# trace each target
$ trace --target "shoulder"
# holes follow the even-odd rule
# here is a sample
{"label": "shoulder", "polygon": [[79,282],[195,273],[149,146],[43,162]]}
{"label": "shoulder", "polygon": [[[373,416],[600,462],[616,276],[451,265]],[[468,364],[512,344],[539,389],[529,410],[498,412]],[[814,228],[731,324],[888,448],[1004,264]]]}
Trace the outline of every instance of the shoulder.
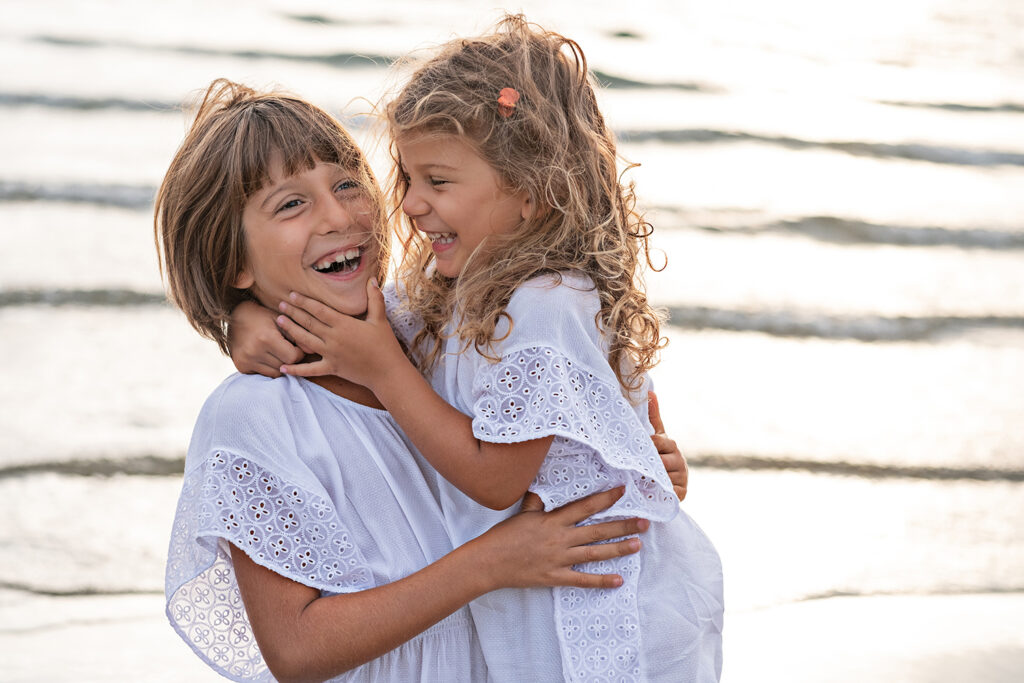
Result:
{"label": "shoulder", "polygon": [[269,413],[286,398],[288,391],[287,385],[292,378],[285,377],[273,379],[257,375],[235,373],[226,378],[206,400],[201,413],[219,421],[235,419],[244,416],[253,416],[262,417]]}
{"label": "shoulder", "polygon": [[310,411],[309,402],[297,378],[289,377],[270,379],[256,375],[235,374],[228,377],[206,400],[196,420],[189,449],[191,465],[196,465],[215,451],[224,450],[251,458],[287,459],[291,457],[310,422],[305,416]]}
{"label": "shoulder", "polygon": [[506,309],[506,316],[501,319],[494,333],[500,354],[529,346],[543,346],[565,351],[592,347],[601,351],[603,346],[596,318],[600,310],[600,299],[593,281],[585,275],[574,273],[557,273],[535,277],[523,284],[514,292]]}
{"label": "shoulder", "polygon": [[530,306],[540,303],[548,306],[561,304],[575,306],[599,305],[599,298],[596,286],[588,275],[573,271],[567,271],[556,273],[548,273],[532,278],[517,288],[510,299],[510,308]]}
{"label": "shoulder", "polygon": [[560,326],[567,324],[587,328],[594,326],[595,317],[600,309],[600,298],[596,287],[589,276],[574,271],[542,275],[529,280],[515,290],[505,310],[513,326],[532,320],[540,324]]}

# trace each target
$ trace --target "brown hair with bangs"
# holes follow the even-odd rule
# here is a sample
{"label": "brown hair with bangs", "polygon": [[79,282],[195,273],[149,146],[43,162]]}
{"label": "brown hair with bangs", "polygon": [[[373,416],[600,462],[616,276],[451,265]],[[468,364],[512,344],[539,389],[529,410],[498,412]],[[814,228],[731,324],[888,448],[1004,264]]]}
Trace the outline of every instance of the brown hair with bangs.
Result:
{"label": "brown hair with bangs", "polygon": [[[653,228],[635,208],[634,185],[621,183],[615,141],[598,108],[594,87],[582,49],[572,40],[527,22],[523,15],[506,15],[493,32],[474,39],[453,39],[417,69],[386,110],[396,171],[391,183],[394,204],[399,207],[409,186],[401,170],[397,142],[423,133],[456,135],[469,144],[500,176],[509,195],[526,192],[535,208],[532,215],[506,236],[489,235],[468,260],[457,280],[434,272],[431,244],[407,217],[401,227],[405,251],[401,276],[411,309],[421,316],[425,326],[414,341],[419,368],[428,373],[439,357],[444,327],[458,311],[457,335],[487,357],[496,328],[515,289],[537,275],[574,271],[589,274],[599,294],[600,311],[595,322],[610,342],[609,362],[625,390],[638,389],[642,374],[652,367],[666,342],[660,333],[661,316],[650,306],[642,286],[641,267],[651,264],[648,241]],[[496,102],[503,88],[514,88],[521,96],[511,113]]]}
{"label": "brown hair with bangs", "polygon": [[390,253],[389,233],[385,228],[383,201],[376,178],[353,139],[330,114],[298,97],[276,92],[260,92],[225,79],[217,79],[206,89],[192,125],[172,161],[155,198],[154,233],[170,298],[199,333],[215,341],[224,353],[228,353],[227,325],[232,309],[251,294],[233,286],[247,262],[242,217],[247,202],[268,181],[272,159],[281,158],[286,176],[315,167],[318,162],[334,164],[351,171],[369,200],[378,248],[378,281],[383,282]]}

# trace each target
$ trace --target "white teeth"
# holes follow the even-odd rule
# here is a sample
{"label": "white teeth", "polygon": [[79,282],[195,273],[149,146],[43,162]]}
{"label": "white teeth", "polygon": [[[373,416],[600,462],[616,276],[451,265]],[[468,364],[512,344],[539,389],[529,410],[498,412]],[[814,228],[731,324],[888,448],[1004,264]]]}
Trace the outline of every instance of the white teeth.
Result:
{"label": "white teeth", "polygon": [[453,243],[457,237],[455,233],[428,233],[429,238],[433,244],[437,244],[441,245]]}
{"label": "white teeth", "polygon": [[318,271],[324,271],[331,270],[333,265],[337,263],[343,264],[342,269],[333,269],[335,272],[350,267],[354,268],[356,264],[350,262],[357,260],[360,256],[362,251],[362,247],[355,247],[335,254],[313,264],[313,268]]}

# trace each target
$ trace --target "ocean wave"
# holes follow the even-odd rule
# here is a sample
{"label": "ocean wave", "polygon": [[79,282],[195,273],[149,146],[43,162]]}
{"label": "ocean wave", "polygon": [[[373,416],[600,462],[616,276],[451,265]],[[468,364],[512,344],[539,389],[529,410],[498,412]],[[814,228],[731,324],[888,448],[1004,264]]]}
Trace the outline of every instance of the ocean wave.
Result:
{"label": "ocean wave", "polygon": [[[959,229],[936,227],[887,225],[833,216],[807,216],[801,218],[782,220],[763,224],[731,226],[695,225],[697,229],[720,233],[753,236],[768,233],[779,233],[797,235],[825,242],[840,244],[879,244],[920,247],[950,246],[968,249],[1011,250],[1024,249],[1024,231],[981,229]],[[660,207],[659,211],[668,214],[683,213],[671,207]]]}
{"label": "ocean wave", "polygon": [[0,290],[0,308],[7,307],[40,305],[55,306],[140,306],[163,305],[168,303],[164,294],[141,292],[125,289],[49,289],[29,289],[27,290]]}
{"label": "ocean wave", "polygon": [[669,306],[669,325],[685,329],[700,330],[707,329],[740,332],[757,332],[773,336],[832,339],[845,339],[868,342],[907,341],[931,341],[977,329],[1024,329],[1024,317],[1004,316],[928,316],[918,317],[900,316],[896,317],[874,316],[833,316],[782,310],[746,311],[694,306]]}
{"label": "ocean wave", "polygon": [[156,192],[156,187],[145,185],[133,185],[93,183],[44,183],[0,180],[0,201],[39,201],[83,203],[134,209],[151,209]]}
{"label": "ocean wave", "polygon": [[[963,481],[1024,482],[1024,469],[989,467],[967,467],[887,464],[731,454],[687,453],[689,467],[721,470],[782,471],[797,471],[834,476],[844,476],[871,479],[918,479],[936,481]],[[52,474],[76,477],[109,477],[119,475],[153,477],[177,477],[183,473],[185,461],[184,456],[161,457],[150,455],[140,455],[116,458],[84,459],[16,464],[0,467],[0,479]]]}
{"label": "ocean wave", "polygon": [[127,111],[166,112],[176,112],[181,110],[181,106],[175,103],[146,100],[138,100],[110,97],[87,97],[30,93],[20,93],[0,92],[0,107],[16,107],[33,106],[84,111],[90,111],[108,109]]}
{"label": "ocean wave", "polygon": [[69,476],[106,477],[118,475],[145,476],[179,476],[183,473],[185,461],[184,455],[175,457],[162,457],[150,455],[138,455],[118,458],[78,459],[60,461],[25,463],[0,466],[0,479],[31,476],[43,474],[56,474]]}
{"label": "ocean wave", "polygon": [[741,455],[703,454],[688,453],[686,457],[689,467],[723,470],[800,471],[833,476],[845,476],[872,479],[919,479],[937,481],[959,481],[963,480],[1005,482],[1024,482],[1024,470],[986,467],[923,466],[827,461],[803,459]]}
{"label": "ocean wave", "polygon": [[891,143],[848,141],[816,141],[783,136],[776,136],[712,129],[624,130],[616,133],[621,141],[629,143],[657,142],[667,144],[705,144],[739,142],[754,142],[779,146],[792,150],[821,149],[840,152],[855,156],[883,159],[901,159],[941,164],[976,166],[1024,166],[1024,153],[994,150],[962,148],[916,143]]}
{"label": "ocean wave", "polygon": [[974,105],[958,103],[945,103],[898,101],[879,101],[880,104],[891,106],[928,109],[937,109],[946,111],[966,113],[1024,113],[1024,104],[1007,102],[989,105]]}
{"label": "ocean wave", "polygon": [[[92,586],[81,586],[65,588],[46,587],[25,582],[5,581],[0,581],[0,589],[16,591],[46,597],[75,597],[98,596],[109,597],[131,595],[157,595],[162,594],[162,590],[134,588],[103,588]],[[34,628],[3,629],[3,633],[7,634],[16,633],[21,634],[37,630],[43,631],[53,627],[48,625]],[[87,620],[88,624],[103,623],[107,620]],[[66,627],[68,623],[61,623],[60,628]]]}
{"label": "ocean wave", "polygon": [[592,74],[601,86],[611,89],[646,89],[679,90],[703,93],[723,93],[722,89],[710,85],[693,82],[670,82],[640,81],[618,76],[599,70],[592,70]]}
{"label": "ocean wave", "polygon": [[187,45],[169,45],[149,44],[127,41],[106,40],[102,41],[82,38],[71,38],[47,35],[31,37],[32,41],[54,46],[92,49],[97,48],[112,48],[193,56],[214,57],[226,57],[252,60],[276,59],[278,60],[320,64],[346,68],[387,66],[397,60],[397,56],[365,53],[342,52],[322,54],[310,54],[256,50],[233,50]]}

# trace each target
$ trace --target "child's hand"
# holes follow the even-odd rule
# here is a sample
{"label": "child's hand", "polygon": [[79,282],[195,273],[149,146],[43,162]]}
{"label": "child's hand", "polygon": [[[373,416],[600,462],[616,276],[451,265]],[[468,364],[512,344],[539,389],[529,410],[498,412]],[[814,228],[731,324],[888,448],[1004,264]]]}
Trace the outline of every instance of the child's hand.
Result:
{"label": "child's hand", "polygon": [[493,572],[498,587],[573,586],[595,588],[614,588],[622,585],[622,577],[613,574],[605,575],[589,574],[573,570],[572,565],[614,558],[639,552],[642,544],[638,538],[629,538],[612,543],[595,543],[644,532],[649,528],[649,521],[641,519],[618,520],[582,526],[576,525],[594,514],[608,508],[620,498],[623,492],[621,487],[586,497],[549,512],[544,512],[540,499],[532,492],[526,495],[520,512],[471,542],[488,546],[481,554],[486,559],[481,571]]}
{"label": "child's hand", "polygon": [[252,301],[243,301],[232,312],[228,327],[229,346],[232,361],[239,372],[247,374],[259,374],[273,378],[281,376],[280,368],[283,364],[300,362],[304,355],[303,351],[287,340],[275,323],[276,313]]}
{"label": "child's hand", "polygon": [[385,375],[398,364],[409,363],[386,317],[384,296],[374,282],[370,280],[367,284],[367,313],[365,321],[339,312],[323,303],[294,292],[289,295],[290,301],[281,303],[279,308],[284,315],[278,316],[277,324],[304,349],[322,358],[306,363],[280,366],[281,373],[305,377],[335,375],[373,390],[375,382],[386,381]]}
{"label": "child's hand", "polygon": [[679,500],[683,501],[686,497],[688,485],[688,467],[685,458],[679,450],[675,442],[665,434],[665,428],[660,415],[660,409],[655,392],[649,392],[649,418],[655,431],[651,438],[660,455],[676,494]]}

